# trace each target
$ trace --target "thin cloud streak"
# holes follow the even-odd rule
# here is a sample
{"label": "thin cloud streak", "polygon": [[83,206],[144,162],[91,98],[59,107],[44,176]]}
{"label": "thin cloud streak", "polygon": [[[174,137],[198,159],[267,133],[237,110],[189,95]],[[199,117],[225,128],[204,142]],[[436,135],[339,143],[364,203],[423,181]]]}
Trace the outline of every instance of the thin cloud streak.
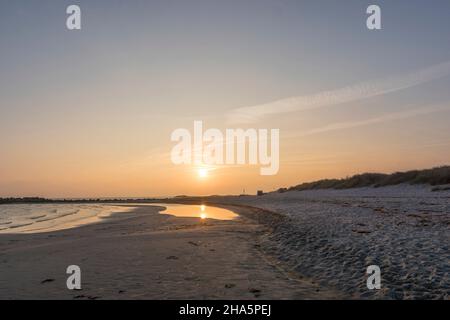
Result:
{"label": "thin cloud streak", "polygon": [[401,75],[394,76],[378,80],[365,82],[330,91],[325,91],[312,95],[292,97],[275,101],[260,105],[238,108],[232,111],[229,115],[229,122],[234,123],[252,123],[264,116],[291,112],[308,110],[351,102],[391,93],[406,89],[448,76],[450,73],[450,61],[439,64],[410,73]]}
{"label": "thin cloud streak", "polygon": [[432,107],[419,108],[411,110],[387,114],[377,117],[359,121],[343,122],[331,124],[326,126],[314,129],[295,135],[295,137],[301,137],[316,134],[339,130],[347,129],[385,122],[395,120],[403,119],[416,116],[429,114],[437,112],[446,111],[450,111],[450,106],[438,106]]}

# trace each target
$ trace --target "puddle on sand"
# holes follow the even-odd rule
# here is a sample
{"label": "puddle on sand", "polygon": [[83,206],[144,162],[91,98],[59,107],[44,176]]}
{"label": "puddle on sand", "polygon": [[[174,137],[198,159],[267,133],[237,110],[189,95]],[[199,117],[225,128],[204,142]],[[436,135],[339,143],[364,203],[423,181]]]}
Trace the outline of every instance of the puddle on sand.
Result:
{"label": "puddle on sand", "polygon": [[195,205],[175,204],[171,204],[159,203],[153,205],[161,205],[167,208],[159,213],[164,214],[168,214],[173,215],[179,217],[197,217],[203,219],[208,219],[206,218],[221,220],[230,220],[234,219],[238,217],[238,215],[230,210],[225,209],[211,206],[203,205]]}

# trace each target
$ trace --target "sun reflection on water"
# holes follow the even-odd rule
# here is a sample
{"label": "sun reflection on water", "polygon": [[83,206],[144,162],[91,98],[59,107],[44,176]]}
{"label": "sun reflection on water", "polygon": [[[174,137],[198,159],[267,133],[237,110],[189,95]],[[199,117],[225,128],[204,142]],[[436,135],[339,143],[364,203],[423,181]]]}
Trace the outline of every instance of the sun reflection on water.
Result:
{"label": "sun reflection on water", "polygon": [[203,204],[199,205],[175,204],[168,204],[162,203],[158,204],[156,203],[152,205],[158,205],[165,206],[166,210],[159,212],[165,214],[170,214],[179,217],[192,217],[199,218],[202,220],[209,219],[228,220],[232,220],[238,217],[238,215],[231,211],[227,209],[211,206],[207,206]]}

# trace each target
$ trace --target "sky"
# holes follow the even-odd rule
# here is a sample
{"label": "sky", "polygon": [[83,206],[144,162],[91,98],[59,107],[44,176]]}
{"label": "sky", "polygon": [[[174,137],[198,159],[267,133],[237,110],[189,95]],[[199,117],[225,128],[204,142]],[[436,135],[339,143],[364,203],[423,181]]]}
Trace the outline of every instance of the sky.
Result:
{"label": "sky", "polygon": [[[254,193],[257,189],[266,191],[324,178],[338,178],[364,172],[391,172],[450,164],[450,2],[446,0],[427,1],[423,0],[371,1],[230,0],[224,1],[199,0],[123,1],[0,0],[0,197],[17,196],[69,197],[137,197],[220,194]],[[176,165],[169,159],[172,147],[171,134],[177,127],[192,130],[194,120],[202,120],[206,128],[275,128],[280,130],[280,170],[275,176],[261,176],[256,165],[209,167],[207,177],[200,177],[197,167],[190,165]],[[66,7],[72,4],[80,5],[82,15],[82,29],[70,31],[66,27]],[[368,30],[366,8],[373,3],[381,7],[382,30]]]}

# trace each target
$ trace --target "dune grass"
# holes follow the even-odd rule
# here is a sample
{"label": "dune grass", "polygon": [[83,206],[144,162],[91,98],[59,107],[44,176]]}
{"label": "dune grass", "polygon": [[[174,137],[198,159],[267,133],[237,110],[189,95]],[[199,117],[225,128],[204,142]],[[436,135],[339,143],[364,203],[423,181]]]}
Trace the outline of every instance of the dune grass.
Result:
{"label": "dune grass", "polygon": [[390,174],[374,173],[364,173],[341,179],[327,179],[304,183],[289,188],[287,191],[297,190],[332,189],[345,189],[361,187],[379,187],[396,185],[404,183],[409,184],[428,184],[434,186],[450,184],[450,166],[444,166],[421,170],[415,170],[404,172],[398,172]]}

